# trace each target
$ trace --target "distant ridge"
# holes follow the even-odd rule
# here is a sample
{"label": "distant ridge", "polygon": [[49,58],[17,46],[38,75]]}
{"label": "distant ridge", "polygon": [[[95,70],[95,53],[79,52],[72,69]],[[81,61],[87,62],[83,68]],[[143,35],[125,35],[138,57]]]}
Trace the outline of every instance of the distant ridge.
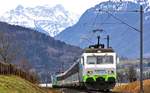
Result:
{"label": "distant ridge", "polygon": [[15,59],[13,63],[17,64],[21,64],[19,62],[24,59],[28,60],[26,61],[31,65],[33,72],[34,70],[39,73],[40,78],[45,77],[44,75],[47,74],[47,70],[50,74],[55,73],[61,70],[62,70],[62,64],[64,64],[64,70],[68,68],[69,66],[73,64],[74,60],[75,59],[79,56],[82,51],[83,50],[78,47],[77,47],[65,44],[65,43],[55,39],[49,36],[36,31],[28,28],[23,28],[25,27],[11,25],[3,22],[0,22],[0,31],[4,33],[8,36],[6,37],[10,37],[14,46],[14,50],[16,48],[15,45],[17,45],[17,48],[20,48],[19,52],[18,52],[16,60]]}

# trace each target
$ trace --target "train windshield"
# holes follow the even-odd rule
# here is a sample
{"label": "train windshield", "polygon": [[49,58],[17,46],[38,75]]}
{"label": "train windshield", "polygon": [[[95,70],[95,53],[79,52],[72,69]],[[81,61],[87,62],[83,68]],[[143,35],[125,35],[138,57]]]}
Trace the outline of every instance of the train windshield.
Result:
{"label": "train windshield", "polygon": [[87,59],[87,64],[113,64],[113,56],[107,56],[109,55],[105,56],[88,56]]}

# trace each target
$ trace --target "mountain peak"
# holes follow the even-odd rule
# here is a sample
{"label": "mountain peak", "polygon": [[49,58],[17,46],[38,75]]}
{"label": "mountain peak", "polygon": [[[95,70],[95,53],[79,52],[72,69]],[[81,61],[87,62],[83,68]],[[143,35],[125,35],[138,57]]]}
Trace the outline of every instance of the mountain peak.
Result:
{"label": "mountain peak", "polygon": [[2,16],[0,17],[0,21],[3,21],[11,24],[18,25],[35,29],[38,31],[42,32],[51,36],[55,36],[56,35],[66,28],[70,26],[71,26],[77,22],[77,18],[76,15],[71,13],[64,9],[65,8],[61,5],[59,4],[53,7],[48,6],[50,5],[39,6],[31,7],[23,7],[22,5],[18,5],[16,8],[11,10],[7,12]]}
{"label": "mountain peak", "polygon": [[54,7],[56,8],[65,10],[63,6],[60,4],[58,4]]}
{"label": "mountain peak", "polygon": [[23,10],[25,8],[21,5],[18,5],[15,10]]}

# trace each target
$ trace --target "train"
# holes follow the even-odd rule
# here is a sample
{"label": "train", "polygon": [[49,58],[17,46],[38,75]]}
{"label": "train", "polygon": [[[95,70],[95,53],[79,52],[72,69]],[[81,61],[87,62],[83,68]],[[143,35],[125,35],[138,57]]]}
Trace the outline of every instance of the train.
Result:
{"label": "train", "polygon": [[114,50],[110,47],[105,48],[104,44],[98,44],[100,43],[93,45],[91,45],[87,48],[85,48],[83,53],[81,54],[80,59],[79,57],[70,68],[64,72],[53,76],[52,79],[52,83],[53,87],[60,87],[67,88],[71,87],[78,88],[86,88],[89,90],[104,90],[108,91],[114,87],[116,83],[117,74],[116,73],[116,66],[119,61],[119,58]]}

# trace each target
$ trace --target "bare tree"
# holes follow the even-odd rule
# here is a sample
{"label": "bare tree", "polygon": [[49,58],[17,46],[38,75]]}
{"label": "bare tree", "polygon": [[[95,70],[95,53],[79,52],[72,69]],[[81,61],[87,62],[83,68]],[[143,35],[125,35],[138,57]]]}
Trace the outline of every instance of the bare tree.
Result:
{"label": "bare tree", "polygon": [[11,39],[9,35],[3,32],[0,32],[0,62],[9,63],[10,63],[15,59],[18,52],[19,48],[18,48],[12,45],[16,45],[12,43],[14,43],[12,39]]}
{"label": "bare tree", "polygon": [[123,74],[121,73],[123,72],[117,72],[117,79],[119,83],[122,83],[124,78]]}
{"label": "bare tree", "polygon": [[137,80],[137,74],[135,69],[134,66],[129,66],[129,69],[127,73],[128,75],[128,79],[131,83],[132,82]]}

